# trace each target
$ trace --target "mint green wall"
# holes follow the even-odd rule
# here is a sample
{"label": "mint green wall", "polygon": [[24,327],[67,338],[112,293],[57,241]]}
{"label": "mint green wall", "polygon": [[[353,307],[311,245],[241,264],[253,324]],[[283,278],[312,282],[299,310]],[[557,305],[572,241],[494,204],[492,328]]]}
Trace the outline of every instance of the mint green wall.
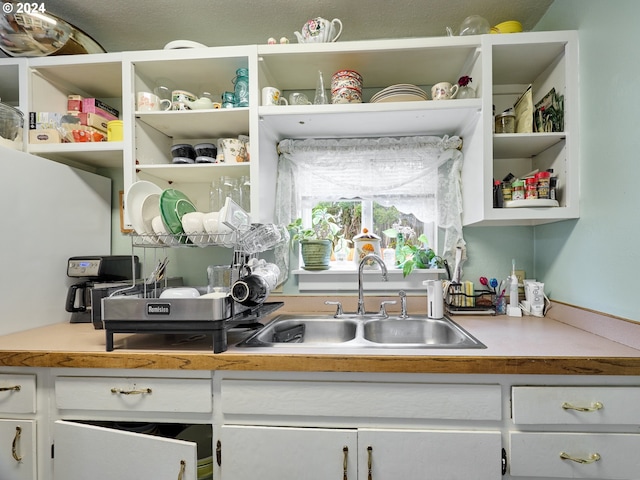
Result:
{"label": "mint green wall", "polygon": [[579,69],[581,114],[580,123],[581,208],[579,220],[542,226],[534,228],[535,267],[536,275],[545,281],[552,298],[598,311],[633,320],[640,321],[638,290],[632,279],[640,269],[637,241],[640,236],[640,224],[638,212],[640,205],[640,100],[640,63],[637,58],[640,39],[640,3],[636,0],[619,0],[608,2],[597,0],[555,0],[535,30],[578,30],[580,42]]}

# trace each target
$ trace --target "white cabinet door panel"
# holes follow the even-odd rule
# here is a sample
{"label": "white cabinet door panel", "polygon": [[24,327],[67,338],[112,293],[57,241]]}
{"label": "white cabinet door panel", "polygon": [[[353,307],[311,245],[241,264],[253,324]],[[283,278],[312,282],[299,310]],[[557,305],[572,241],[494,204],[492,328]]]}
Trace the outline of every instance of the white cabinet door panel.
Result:
{"label": "white cabinet door panel", "polygon": [[[607,480],[623,480],[638,479],[640,470],[640,434],[548,433],[535,433],[513,432],[510,436],[510,472],[511,476],[559,478],[577,478]],[[596,453],[600,460],[585,464],[560,457],[561,451],[577,459],[590,460]]]}
{"label": "white cabinet door panel", "polygon": [[[143,479],[164,480],[195,480],[197,475],[197,447],[195,443],[110,429],[101,427],[62,421],[56,421],[54,427],[54,480],[139,480]],[[180,478],[181,462],[184,462],[184,473]]]}
{"label": "white cabinet door panel", "polygon": [[32,420],[0,420],[0,479],[5,480],[34,480],[37,478],[36,473],[36,467],[37,463],[36,454],[36,423]]}
{"label": "white cabinet door panel", "polygon": [[345,454],[347,461],[347,478],[355,480],[357,473],[357,434],[355,430],[271,427],[229,426],[224,425],[222,429],[222,480],[278,480],[293,479],[316,480],[343,479]]}
{"label": "white cabinet door panel", "polygon": [[440,479],[468,479],[497,480],[501,478],[501,456],[502,446],[501,433],[497,431],[444,431],[368,429],[359,429],[358,448],[359,480],[368,480],[369,455],[371,459],[371,479],[381,479],[423,480],[427,478]]}

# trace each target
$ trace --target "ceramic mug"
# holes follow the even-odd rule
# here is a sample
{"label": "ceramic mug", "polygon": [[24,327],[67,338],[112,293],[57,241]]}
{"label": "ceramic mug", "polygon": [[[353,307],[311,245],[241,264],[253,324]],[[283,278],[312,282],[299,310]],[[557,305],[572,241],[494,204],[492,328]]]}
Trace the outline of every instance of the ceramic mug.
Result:
{"label": "ceramic mug", "polygon": [[172,110],[191,110],[186,101],[193,102],[197,101],[197,96],[190,92],[183,90],[173,90],[172,93]]}
{"label": "ceramic mug", "polygon": [[431,90],[432,98],[434,100],[438,100],[453,99],[457,95],[459,87],[457,84],[452,85],[451,83],[447,82],[441,82],[434,85]]}
{"label": "ceramic mug", "polygon": [[288,105],[288,101],[282,96],[280,90],[274,87],[264,87],[262,90],[262,105],[265,106]]}
{"label": "ceramic mug", "polygon": [[166,110],[170,110],[172,106],[172,102],[167,99],[161,99],[153,93],[149,92],[137,92],[137,110],[141,112],[157,111]]}
{"label": "ceramic mug", "polygon": [[245,145],[237,138],[222,138],[218,140],[218,152],[223,152],[224,163],[233,163],[235,162],[240,163],[245,161]]}
{"label": "ceramic mug", "polygon": [[294,92],[289,95],[289,105],[310,105],[312,104],[309,100],[307,96],[303,93],[298,92]]}
{"label": "ceramic mug", "polygon": [[108,141],[123,141],[123,120],[114,120],[107,123],[107,137]]}

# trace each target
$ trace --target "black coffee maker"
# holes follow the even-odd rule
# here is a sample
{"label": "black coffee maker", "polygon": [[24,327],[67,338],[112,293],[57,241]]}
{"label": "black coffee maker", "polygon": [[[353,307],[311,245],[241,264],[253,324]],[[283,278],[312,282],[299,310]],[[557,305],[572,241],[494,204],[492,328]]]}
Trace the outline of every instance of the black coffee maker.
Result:
{"label": "black coffee maker", "polygon": [[72,257],[68,260],[67,271],[67,276],[74,278],[83,278],[81,282],[71,285],[68,290],[66,301],[66,311],[71,313],[70,323],[92,323],[94,315],[99,314],[91,305],[95,305],[99,311],[99,298],[117,289],[133,285],[134,280],[139,278],[141,269],[138,257],[129,255],[108,255],[106,256],[84,256]]}

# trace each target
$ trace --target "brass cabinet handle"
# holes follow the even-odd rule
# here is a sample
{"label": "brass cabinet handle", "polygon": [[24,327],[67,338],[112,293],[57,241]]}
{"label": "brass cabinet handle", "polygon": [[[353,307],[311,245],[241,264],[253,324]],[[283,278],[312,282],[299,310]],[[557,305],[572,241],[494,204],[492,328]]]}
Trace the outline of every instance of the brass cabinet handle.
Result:
{"label": "brass cabinet handle", "polygon": [[186,464],[185,460],[181,460],[180,463],[180,468],[177,480],[181,480],[183,479],[186,467]]}
{"label": "brass cabinet handle", "polygon": [[12,456],[17,462],[21,461],[23,457],[18,453],[18,443],[21,437],[22,429],[20,426],[16,426],[16,431],[12,444]]}
{"label": "brass cabinet handle", "polygon": [[217,465],[220,466],[221,466],[221,442],[219,439],[216,444],[216,457]]}
{"label": "brass cabinet handle", "polygon": [[20,391],[21,389],[21,385],[13,385],[15,386],[5,387],[0,387],[0,391]]}
{"label": "brass cabinet handle", "polygon": [[368,480],[372,480],[372,446],[368,446],[367,449],[367,464],[368,474],[367,476]]}
{"label": "brass cabinet handle", "polygon": [[348,480],[347,470],[348,468],[348,447],[344,445],[343,450],[343,480]]}
{"label": "brass cabinet handle", "polygon": [[147,388],[134,390],[125,390],[117,388],[113,387],[115,388],[111,388],[111,393],[126,395],[145,394],[149,394],[153,393],[151,388]]}
{"label": "brass cabinet handle", "polygon": [[562,408],[566,410],[574,410],[582,412],[590,412],[600,410],[605,406],[600,402],[596,401],[591,404],[591,406],[582,407],[580,406],[576,406],[570,403],[566,402],[562,403]]}
{"label": "brass cabinet handle", "polygon": [[577,463],[584,464],[590,464],[599,461],[601,457],[598,453],[591,454],[588,458],[584,458],[574,457],[570,455],[565,452],[560,452],[560,458],[564,460],[569,460]]}

